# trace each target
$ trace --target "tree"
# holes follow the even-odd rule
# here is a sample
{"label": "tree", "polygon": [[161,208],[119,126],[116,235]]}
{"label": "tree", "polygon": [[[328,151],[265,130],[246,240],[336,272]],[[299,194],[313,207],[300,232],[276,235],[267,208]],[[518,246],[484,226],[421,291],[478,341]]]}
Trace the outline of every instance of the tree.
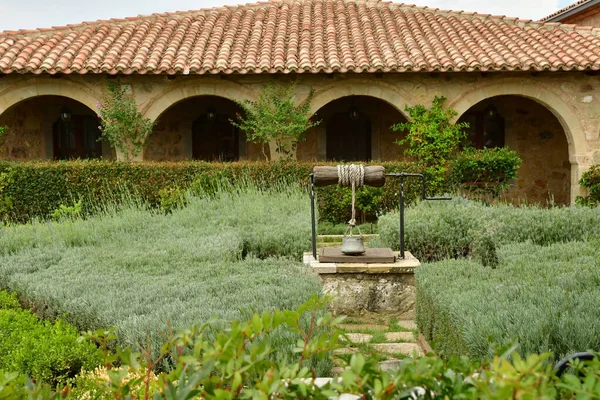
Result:
{"label": "tree", "polygon": [[442,108],[446,98],[435,96],[430,109],[422,105],[411,107],[406,106],[405,110],[409,113],[410,121],[405,123],[399,123],[391,127],[395,131],[407,131],[406,137],[395,142],[400,145],[409,145],[403,152],[407,155],[413,157],[422,166],[424,174],[427,176],[430,189],[435,192],[443,188],[445,179],[448,169],[448,162],[456,153],[466,138],[465,130],[469,125],[465,123],[451,123],[452,118],[457,115],[456,111]]}
{"label": "tree", "polygon": [[296,84],[292,83],[288,85],[276,85],[270,82],[262,91],[256,101],[248,100],[236,103],[243,109],[245,115],[238,114],[235,121],[231,121],[233,125],[246,133],[248,142],[263,144],[263,155],[268,159],[265,150],[265,144],[274,141],[276,146],[275,153],[280,159],[288,159],[294,156],[297,144],[303,137],[306,131],[321,122],[311,120],[310,105],[313,95],[312,91],[303,103],[296,105],[294,93]]}
{"label": "tree", "polygon": [[142,113],[138,109],[137,105],[133,97],[127,93],[127,87],[118,82],[109,81],[106,87],[102,104],[98,104],[99,115],[101,119],[102,136],[108,140],[109,144],[114,147],[123,154],[125,160],[135,157],[141,153],[146,139],[151,133],[153,128],[153,123],[148,119],[143,117]]}

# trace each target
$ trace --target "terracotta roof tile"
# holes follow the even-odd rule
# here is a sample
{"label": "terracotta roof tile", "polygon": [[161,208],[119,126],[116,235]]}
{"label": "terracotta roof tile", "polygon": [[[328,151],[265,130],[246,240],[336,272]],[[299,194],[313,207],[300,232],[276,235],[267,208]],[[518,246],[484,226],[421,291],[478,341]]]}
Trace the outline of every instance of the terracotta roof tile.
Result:
{"label": "terracotta roof tile", "polygon": [[517,71],[600,70],[600,30],[553,23],[544,23],[472,13],[447,11],[374,0],[274,0],[255,4],[92,22],[49,29],[0,33],[0,73],[7,73],[181,74],[200,74],[320,72],[500,71]]}

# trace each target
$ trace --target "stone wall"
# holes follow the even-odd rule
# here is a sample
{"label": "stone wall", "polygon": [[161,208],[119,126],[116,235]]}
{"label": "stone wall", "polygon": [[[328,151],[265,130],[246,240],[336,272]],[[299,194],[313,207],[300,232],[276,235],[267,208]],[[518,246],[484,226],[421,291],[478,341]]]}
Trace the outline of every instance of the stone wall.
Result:
{"label": "stone wall", "polygon": [[[457,110],[460,115],[486,98],[504,95],[514,95],[532,99],[550,111],[560,123],[566,141],[570,171],[568,180],[571,187],[570,199],[579,194],[578,180],[581,174],[594,162],[600,162],[600,98],[598,94],[600,78],[597,74],[576,72],[505,73],[372,74],[304,74],[300,76],[277,76],[279,82],[298,79],[296,96],[300,102],[313,90],[312,112],[316,112],[329,103],[345,96],[368,96],[380,99],[402,114],[406,105],[429,104],[436,94],[447,97],[447,105]],[[154,121],[172,106],[185,99],[208,95],[239,100],[256,98],[264,84],[275,78],[270,75],[183,76],[168,79],[163,76],[123,76],[120,83],[129,85],[143,114]],[[65,96],[77,101],[94,110],[96,100],[100,100],[106,77],[87,74],[52,78],[44,76],[8,75],[0,79],[0,115],[16,103],[36,96],[50,94]],[[173,126],[177,132],[174,139],[167,123],[167,129],[158,134],[165,136],[165,149],[157,153],[147,152],[149,158],[179,158],[185,156],[182,128]],[[301,144],[298,153],[299,159],[319,158],[319,138],[314,132],[309,134],[306,142]],[[397,156],[398,148],[386,144],[396,138],[382,136],[379,158],[393,158]],[[533,166],[522,178],[527,180],[520,189],[531,192],[542,168]],[[561,171],[538,183],[540,193],[544,185],[555,190],[562,178],[563,169],[552,167]],[[32,158],[44,158],[48,155],[39,149],[14,154]],[[518,144],[523,151],[527,151],[528,145]],[[555,132],[553,137],[558,138],[561,133]],[[557,140],[552,146],[562,145]],[[551,158],[557,154],[552,149]]]}
{"label": "stone wall", "polygon": [[495,106],[499,115],[505,120],[505,145],[517,151],[523,161],[519,173],[519,177],[511,190],[504,196],[516,203],[530,202],[537,203],[551,203],[564,204],[569,202],[570,182],[570,166],[567,140],[559,121],[549,110],[532,100],[517,96],[501,96],[483,101],[472,107],[469,111],[483,112],[491,103]]}

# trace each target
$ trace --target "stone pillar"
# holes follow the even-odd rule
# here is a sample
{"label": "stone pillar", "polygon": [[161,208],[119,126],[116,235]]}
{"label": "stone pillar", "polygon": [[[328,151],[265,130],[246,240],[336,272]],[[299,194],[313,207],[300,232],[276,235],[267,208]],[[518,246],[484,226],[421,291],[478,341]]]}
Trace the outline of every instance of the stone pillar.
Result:
{"label": "stone pillar", "polygon": [[575,204],[575,200],[577,196],[585,196],[586,194],[585,190],[580,186],[579,181],[581,179],[581,175],[588,170],[594,163],[594,158],[592,153],[585,155],[570,155],[571,171],[571,191],[570,195],[571,205]]}
{"label": "stone pillar", "polygon": [[[125,157],[127,156],[117,147],[115,148],[116,156],[116,160],[119,161],[135,162],[139,162],[144,160],[144,153],[143,149],[141,150],[139,154],[135,155],[135,156],[130,153],[129,157]],[[129,147],[133,147],[131,144]]]}
{"label": "stone pillar", "polygon": [[[277,149],[277,145],[275,140],[271,140],[269,143],[270,160],[273,161],[278,161],[284,159],[286,158],[280,154],[280,153],[276,151]],[[295,160],[297,159],[297,155],[295,150],[289,159]],[[291,142],[287,142],[287,148],[290,149],[291,147]]]}

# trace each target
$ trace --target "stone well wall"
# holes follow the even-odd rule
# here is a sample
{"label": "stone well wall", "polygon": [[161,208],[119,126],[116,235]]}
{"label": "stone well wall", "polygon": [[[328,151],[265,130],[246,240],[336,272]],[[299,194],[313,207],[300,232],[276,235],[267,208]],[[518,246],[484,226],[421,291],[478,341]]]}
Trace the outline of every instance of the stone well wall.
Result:
{"label": "stone well wall", "polygon": [[416,290],[414,271],[421,263],[407,251],[405,259],[398,259],[398,252],[396,262],[388,264],[334,263],[321,263],[313,258],[311,253],[305,253],[304,262],[312,267],[321,279],[324,294],[333,296],[330,306],[333,313],[341,315],[354,316],[363,316],[373,314],[378,314],[405,320],[414,319],[414,309]]}

